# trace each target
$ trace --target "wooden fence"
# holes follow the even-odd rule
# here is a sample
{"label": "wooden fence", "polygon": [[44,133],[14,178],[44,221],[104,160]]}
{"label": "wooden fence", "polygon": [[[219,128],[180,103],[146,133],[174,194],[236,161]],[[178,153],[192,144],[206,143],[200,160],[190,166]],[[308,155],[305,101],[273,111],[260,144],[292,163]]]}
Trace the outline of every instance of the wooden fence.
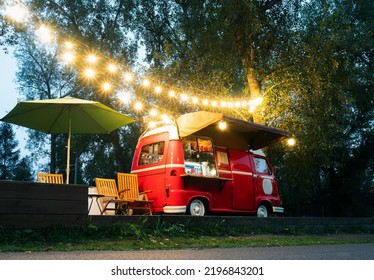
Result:
{"label": "wooden fence", "polygon": [[63,184],[59,185],[46,183],[8,181],[0,181],[0,227],[5,228],[39,228],[57,225],[80,225],[85,223],[87,219],[88,203],[88,186],[84,185],[67,185]]}
{"label": "wooden fence", "polygon": [[374,233],[374,217],[349,218],[285,217],[258,218],[247,216],[215,216],[193,217],[185,215],[124,216],[118,215],[114,216],[102,215],[88,215],[88,185],[82,185],[64,184],[58,185],[54,184],[30,182],[0,181],[0,227],[7,229],[32,229],[49,227],[54,225],[71,226],[79,226],[88,223],[98,225],[108,226],[120,223],[132,223],[141,225],[147,223],[155,226],[181,224],[191,226],[206,226],[210,224],[214,225],[268,229],[274,232],[288,228],[292,230],[311,228],[311,232],[328,229],[336,229],[340,232],[350,232],[358,229],[370,233]]}

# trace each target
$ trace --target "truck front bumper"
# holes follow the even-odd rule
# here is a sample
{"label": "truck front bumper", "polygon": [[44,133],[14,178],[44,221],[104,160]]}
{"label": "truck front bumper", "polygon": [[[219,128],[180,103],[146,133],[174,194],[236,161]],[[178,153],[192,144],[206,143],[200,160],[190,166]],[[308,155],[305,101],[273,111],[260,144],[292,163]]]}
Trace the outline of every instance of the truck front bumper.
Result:
{"label": "truck front bumper", "polygon": [[184,214],[186,211],[187,207],[185,206],[167,206],[163,207],[163,209],[164,213],[169,214]]}
{"label": "truck front bumper", "polygon": [[283,213],[284,212],[284,208],[282,207],[272,207],[273,214],[274,213]]}

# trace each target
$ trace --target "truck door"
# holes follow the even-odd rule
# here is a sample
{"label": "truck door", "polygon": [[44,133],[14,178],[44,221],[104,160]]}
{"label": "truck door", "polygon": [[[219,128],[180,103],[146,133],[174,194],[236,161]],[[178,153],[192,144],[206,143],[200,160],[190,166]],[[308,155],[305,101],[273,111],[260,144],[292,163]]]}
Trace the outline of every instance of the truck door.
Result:
{"label": "truck door", "polygon": [[253,174],[248,153],[245,151],[229,150],[229,158],[230,160],[233,179],[233,208],[240,210],[253,210],[255,206],[254,190],[253,181]]}
{"label": "truck door", "polygon": [[153,135],[142,139],[138,144],[134,158],[132,168],[132,173],[138,174],[139,189],[140,191],[147,190],[152,190],[152,192],[147,195],[149,199],[154,201],[152,205],[155,212],[161,212],[163,207],[166,202],[165,192],[166,166],[168,155],[169,142],[168,139],[168,133],[160,133],[162,134]]}

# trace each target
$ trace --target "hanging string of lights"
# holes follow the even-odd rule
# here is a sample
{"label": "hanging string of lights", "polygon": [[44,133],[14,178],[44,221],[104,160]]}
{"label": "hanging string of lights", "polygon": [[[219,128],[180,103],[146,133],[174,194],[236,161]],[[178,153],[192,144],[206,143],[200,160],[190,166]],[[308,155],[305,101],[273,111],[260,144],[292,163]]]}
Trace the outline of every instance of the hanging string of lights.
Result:
{"label": "hanging string of lights", "polygon": [[[155,98],[166,98],[172,102],[179,102],[186,106],[215,110],[246,109],[249,113],[253,113],[262,101],[261,97],[254,99],[226,99],[208,96],[192,93],[193,91],[176,90],[175,87],[166,85],[161,86],[161,83],[149,77],[143,77],[130,68],[119,63],[96,51],[87,52],[83,57],[85,64],[83,68],[78,70],[80,75],[90,81],[94,81],[97,76],[104,77],[108,77],[101,82],[100,88],[105,93],[113,92],[122,103],[130,107],[138,113],[144,109],[144,103],[149,103],[149,110],[148,115],[154,117],[159,115],[158,110],[165,111],[170,111],[166,108],[159,108],[155,109],[156,105],[143,97],[135,95],[133,90],[128,89],[140,86]],[[41,43],[48,44],[55,42],[62,42],[63,46],[59,46],[62,50],[60,57],[62,63],[68,67],[73,67],[77,57],[78,57],[77,50],[86,47],[84,44],[76,40],[69,39],[63,40],[56,38],[56,33],[45,22],[35,28],[35,34]],[[20,1],[7,6],[5,12],[5,16],[18,24],[26,22],[29,14],[27,6]],[[114,79],[110,79],[115,75],[120,78],[121,83]],[[79,56],[79,60],[82,61],[82,56]],[[161,116],[165,119],[165,114]],[[103,76],[104,71],[107,75]]]}

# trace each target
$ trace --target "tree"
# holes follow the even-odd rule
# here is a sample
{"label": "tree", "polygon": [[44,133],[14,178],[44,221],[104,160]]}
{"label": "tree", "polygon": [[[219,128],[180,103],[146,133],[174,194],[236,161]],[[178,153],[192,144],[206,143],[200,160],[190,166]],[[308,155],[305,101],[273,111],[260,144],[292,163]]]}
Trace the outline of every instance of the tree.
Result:
{"label": "tree", "polygon": [[17,148],[18,142],[15,138],[15,134],[12,129],[11,125],[6,123],[2,123],[0,127],[0,178],[3,179],[9,179],[7,180],[13,179],[17,163],[20,157],[20,152]]}
{"label": "tree", "polygon": [[280,156],[276,155],[280,168],[278,174],[282,173],[286,177],[282,180],[285,201],[289,206],[291,213],[336,216],[356,216],[371,215],[373,209],[366,198],[373,194],[373,119],[372,48],[372,34],[369,23],[372,17],[368,11],[373,11],[372,4],[364,1],[324,1],[318,4],[312,4],[304,6],[302,22],[304,27],[304,33],[300,38],[300,51],[297,72],[292,75],[299,77],[298,89],[290,95],[284,95],[273,104],[272,108],[277,108],[281,110],[265,110],[266,117],[275,119],[277,112],[281,111],[288,116],[284,125],[294,132],[298,139],[298,146]]}
{"label": "tree", "polygon": [[[371,1],[323,1],[319,2],[293,1],[201,1],[166,1],[146,1],[137,8],[140,20],[139,35],[143,40],[147,50],[147,60],[152,67],[150,71],[168,81],[179,80],[178,84],[209,95],[236,96],[261,95],[264,100],[263,105],[254,115],[254,121],[291,131],[298,137],[298,146],[293,149],[280,146],[268,150],[279,166],[280,185],[286,208],[290,214],[337,215],[363,215],[364,207],[358,207],[358,198],[373,191],[372,180],[373,168],[372,157],[373,143],[372,139],[373,131],[372,58],[372,33],[370,22],[373,9]],[[249,112],[234,110],[226,113],[250,119]],[[319,211],[308,212],[307,203],[318,206]],[[178,103],[175,109],[181,111],[186,110]]]}
{"label": "tree", "polygon": [[0,126],[0,179],[11,180],[16,180],[31,181],[31,164],[30,159],[26,157],[21,159],[20,158],[20,151],[21,150],[17,149],[19,142],[15,139],[16,137],[11,125],[7,123],[2,123]]}
{"label": "tree", "polygon": [[30,156],[26,156],[22,158],[21,159],[18,163],[14,173],[14,180],[25,181],[34,181],[34,178],[32,172],[32,159]]}
{"label": "tree", "polygon": [[[211,96],[227,98],[232,97],[251,98],[260,97],[283,82],[280,77],[287,74],[287,69],[293,66],[293,60],[297,22],[295,18],[298,12],[299,1],[165,1],[141,1],[137,9],[137,16],[139,20],[136,25],[139,41],[144,43],[146,50],[146,60],[151,66],[150,73],[162,82],[175,85],[182,91],[193,92],[203,98]],[[255,117],[246,109],[225,108],[218,106],[216,109],[246,119],[251,119]],[[182,102],[177,101],[172,110],[182,112],[187,109]]]}
{"label": "tree", "polygon": [[[97,65],[96,70],[104,69],[108,60],[121,61],[124,70],[133,67],[137,58],[137,50],[140,45],[145,46],[145,61],[150,67],[143,71],[162,86],[195,93],[200,98],[212,97],[219,98],[253,97],[260,96],[264,101],[255,112],[243,108],[215,107],[216,111],[293,132],[299,144],[291,149],[283,145],[268,148],[267,152],[277,165],[282,197],[289,215],[327,215],[331,216],[370,215],[369,204],[361,198],[373,194],[373,63],[373,33],[372,29],[373,1],[325,0],[319,1],[285,0],[216,0],[190,1],[184,0],[112,1],[32,0],[30,6],[38,17],[55,25],[62,35],[74,38],[81,43],[78,51],[96,50],[104,55]],[[110,176],[115,172],[129,168],[131,150],[142,127],[134,126],[117,131],[108,136],[76,137],[77,155],[89,177],[101,174]],[[75,87],[69,95],[98,100],[121,111],[130,109],[116,101],[116,88],[110,92],[102,90],[99,82],[108,79],[119,87],[125,85],[119,75],[99,71],[95,81],[82,78],[80,74],[87,65],[82,57],[74,66],[76,70],[71,73]],[[174,100],[165,95],[156,96],[141,86],[133,85],[131,90],[137,97],[141,97],[151,105],[175,115],[189,111],[208,109],[201,105],[194,105],[188,100]],[[53,75],[52,92],[56,93],[67,77]],[[58,49],[51,49],[49,61],[57,57]],[[36,76],[26,84],[40,86]],[[65,142],[61,141],[56,146],[63,148]],[[98,167],[110,163],[111,168]],[[39,72],[38,77],[48,77]],[[132,139],[129,143],[123,139]]]}
{"label": "tree", "polygon": [[[85,99],[93,99],[119,110],[123,110],[118,102],[114,102],[116,95],[115,91],[107,92],[102,89],[103,79],[111,79],[114,86],[122,83],[122,78],[118,75],[109,76],[106,70],[108,62],[107,58],[118,60],[130,63],[135,57],[136,45],[127,34],[128,26],[131,21],[131,11],[132,1],[119,1],[115,3],[101,0],[95,1],[72,1],[68,0],[54,1],[42,1],[36,0],[29,2],[29,7],[32,11],[32,21],[36,17],[41,18],[55,28],[58,39],[56,43],[46,46],[35,41],[33,34],[35,30],[31,27],[24,33],[19,35],[21,44],[17,47],[17,56],[20,66],[17,76],[20,90],[24,95],[26,99],[33,99],[54,98],[68,96],[72,96]],[[128,142],[120,142],[121,138],[128,133],[124,130],[120,130],[110,133],[110,137],[89,137],[74,135],[72,141],[72,146],[76,147],[78,152],[72,155],[78,157],[82,154],[89,158],[86,164],[91,165],[93,158],[97,157],[94,153],[99,151],[87,149],[91,146],[90,141],[97,141],[112,145],[114,149],[106,150],[111,153],[108,157],[112,162],[114,168],[120,171],[128,170],[128,159],[124,157],[122,151],[127,149]],[[30,147],[33,146],[36,153],[41,153],[39,147],[44,143],[50,142],[50,172],[63,171],[64,153],[65,145],[64,138],[55,135],[49,136],[34,132],[30,132]],[[99,59],[96,70],[97,74],[95,80],[86,79],[82,74],[87,66],[84,56],[89,52],[94,50],[100,52],[107,57]],[[65,50],[64,40],[68,37],[77,48],[75,49],[77,56],[75,61],[71,66],[65,67],[60,63],[62,54]],[[101,165],[107,166],[109,162],[105,161]],[[82,138],[89,142],[81,142]]]}
{"label": "tree", "polygon": [[[18,64],[18,69],[16,74],[18,87],[21,93],[25,96],[26,100],[43,99],[49,99],[65,97],[79,93],[82,87],[76,83],[76,76],[74,72],[58,63],[59,46],[51,46],[47,48],[39,44],[31,37],[29,33],[19,34],[21,38],[15,52]],[[56,149],[58,137],[55,135],[48,136],[34,131],[29,131],[30,142],[28,146],[35,149],[38,154],[44,150],[42,143],[50,142],[50,161],[49,172],[54,173],[56,172],[57,165],[61,165],[57,162],[58,152],[62,151]]]}

